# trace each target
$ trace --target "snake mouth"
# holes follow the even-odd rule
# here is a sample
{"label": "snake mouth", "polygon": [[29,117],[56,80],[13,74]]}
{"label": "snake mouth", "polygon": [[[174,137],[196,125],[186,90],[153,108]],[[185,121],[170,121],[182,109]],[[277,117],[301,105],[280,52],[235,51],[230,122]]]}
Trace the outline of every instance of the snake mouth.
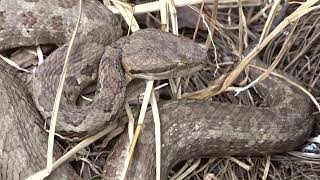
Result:
{"label": "snake mouth", "polygon": [[167,79],[175,77],[180,77],[192,74],[199,71],[203,68],[203,64],[192,65],[190,66],[183,64],[181,65],[177,64],[179,65],[172,66],[168,68],[169,67],[165,68],[168,70],[164,70],[156,72],[151,70],[149,71],[138,71],[132,70],[127,74],[133,78],[143,79],[150,80],[160,80]]}

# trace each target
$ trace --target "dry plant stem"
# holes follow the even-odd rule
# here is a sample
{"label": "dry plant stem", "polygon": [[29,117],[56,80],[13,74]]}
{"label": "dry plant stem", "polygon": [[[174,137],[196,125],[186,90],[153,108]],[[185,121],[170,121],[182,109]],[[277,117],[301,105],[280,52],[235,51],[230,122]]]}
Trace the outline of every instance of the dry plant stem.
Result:
{"label": "dry plant stem", "polygon": [[[167,18],[168,12],[168,6],[171,17],[171,22],[173,33],[174,34],[177,36],[178,36],[178,25],[176,13],[177,13],[174,5],[172,1],[173,0],[159,0],[161,6],[160,10],[161,20],[161,28],[164,32],[165,31],[169,32],[168,17]],[[174,82],[174,81],[171,77],[169,81],[173,93],[176,97],[178,93],[178,88]]]}
{"label": "dry plant stem", "polygon": [[265,166],[264,173],[262,179],[262,180],[266,180],[269,173],[269,171],[271,162],[270,158],[271,160],[271,156],[269,155],[268,154],[267,161]]}
{"label": "dry plant stem", "polygon": [[192,172],[198,167],[201,161],[201,159],[197,159],[199,160],[196,160],[192,166],[190,167],[182,174],[177,178],[174,180],[182,180],[184,179]]}
{"label": "dry plant stem", "polygon": [[[143,14],[145,13],[159,11],[161,8],[159,0],[154,2],[152,2],[139,5],[135,6],[135,10],[134,14]],[[197,4],[205,2],[206,3],[211,3],[215,0],[174,0],[174,5],[175,3],[176,7],[183,7],[187,5],[190,5]],[[237,7],[237,0],[220,0],[221,8],[224,8]],[[261,5],[263,1],[249,0],[242,0],[245,7],[246,6],[259,6]],[[107,6],[109,10],[113,12],[115,14],[120,14],[120,12],[113,6]],[[232,4],[234,5],[229,5]]]}
{"label": "dry plant stem", "polygon": [[294,65],[299,59],[303,58],[303,56],[307,51],[308,50],[310,49],[314,42],[318,40],[318,38],[320,35],[320,31],[318,31],[316,35],[311,39],[310,38],[310,42],[302,49],[301,50],[298,54],[298,55],[293,58],[295,59],[291,59],[293,60],[284,68],[284,71],[287,71],[290,67],[291,69],[293,64]]}
{"label": "dry plant stem", "polygon": [[179,99],[181,99],[182,90],[181,83],[181,77],[177,77],[179,78],[176,78],[177,90],[176,98]]}
{"label": "dry plant stem", "polygon": [[202,171],[203,171],[211,165],[216,159],[217,158],[210,158],[207,163],[200,168],[195,172],[196,174]]}
{"label": "dry plant stem", "polygon": [[125,109],[128,116],[129,121],[128,124],[128,133],[130,141],[131,144],[133,138],[134,132],[134,119],[130,105],[129,104],[127,100],[125,103]]}
{"label": "dry plant stem", "polygon": [[170,77],[169,82],[170,88],[173,95],[176,96],[177,94],[177,88],[178,88],[173,79],[171,78]]}
{"label": "dry plant stem", "polygon": [[281,49],[279,53],[274,61],[266,71],[260,76],[255,80],[248,85],[244,87],[238,88],[235,89],[236,93],[236,95],[248,89],[258,83],[264,80],[275,68],[288,50],[289,44],[292,40],[293,36],[293,32],[295,32],[295,29],[298,23],[298,21],[296,21],[296,22],[293,26],[289,34],[285,40]]}
{"label": "dry plant stem", "polygon": [[157,103],[156,97],[155,96],[154,89],[152,89],[150,100],[150,102],[152,110],[154,123],[155,131],[155,135],[156,153],[156,180],[160,180],[161,176],[161,132],[160,117],[158,108]]}
{"label": "dry plant stem", "polygon": [[[217,14],[218,12],[219,0],[214,0],[214,3],[212,7],[213,7],[212,10],[211,18],[209,22],[210,22],[210,24],[208,28],[209,34],[214,34],[216,23]],[[212,37],[211,36],[207,36],[207,39],[205,45],[205,49],[207,52],[210,46],[212,41]],[[205,21],[204,18],[203,21]]]}
{"label": "dry plant stem", "polygon": [[21,68],[20,66],[11,60],[7,58],[0,54],[0,58],[8,64],[13,67],[17,69],[18,70],[20,70],[27,73],[29,73],[31,72],[26,69]]}
{"label": "dry plant stem", "polygon": [[[130,28],[132,32],[138,31],[140,28],[134,16],[133,15],[134,10],[133,6],[132,8],[126,8],[128,7],[121,5],[124,3],[120,3],[117,1],[111,0],[114,4],[116,8],[117,8],[124,19]],[[128,5],[129,7],[129,4]]]}
{"label": "dry plant stem", "polygon": [[288,47],[290,47],[290,43],[292,43],[293,35],[297,26],[298,22],[297,20],[293,25],[291,30],[289,34],[285,40],[280,51],[275,60],[271,65],[266,72],[264,72],[259,80],[260,81],[264,80],[278,64],[288,50]]}
{"label": "dry plant stem", "polygon": [[245,22],[245,17],[243,16],[243,12],[242,5],[241,1],[238,1],[239,11],[239,35],[238,33],[239,39],[239,54],[238,56],[240,61],[242,59],[243,43],[244,38],[243,37],[244,30],[245,24],[244,26]]}
{"label": "dry plant stem", "polygon": [[249,19],[248,20],[247,25],[249,25],[257,20],[259,20],[260,17],[264,15],[262,14],[265,14],[265,10],[266,11],[270,8],[271,8],[273,4],[271,3],[269,4],[268,4],[265,6],[257,13],[252,17]]}
{"label": "dry plant stem", "polygon": [[181,169],[180,167],[180,170],[173,175],[170,179],[171,180],[175,180],[184,172],[185,172],[189,165],[189,164],[188,160]]}
{"label": "dry plant stem", "polygon": [[[213,40],[213,35],[208,25],[205,20],[203,13],[202,15],[203,23],[207,26],[208,30],[208,34],[207,38],[209,38],[211,43],[214,48],[214,60],[216,64],[216,69],[214,73],[214,75],[215,75],[217,71],[220,67],[218,62],[217,59],[217,49]],[[206,52],[209,48],[210,44],[209,42],[208,46],[205,47]],[[213,29],[214,31],[214,28]]]}
{"label": "dry plant stem", "polygon": [[54,141],[55,129],[57,118],[60,102],[63,88],[67,71],[69,58],[70,54],[76,34],[80,23],[82,11],[82,0],[79,0],[79,16],[77,21],[76,26],[69,44],[63,68],[57,91],[56,97],[54,103],[51,120],[50,123],[50,127],[48,139],[47,162],[47,168],[44,170],[39,172],[39,174],[37,173],[27,179],[43,179],[48,176],[49,176],[53,169],[52,165],[53,163],[53,151]]}
{"label": "dry plant stem", "polygon": [[259,44],[260,44],[262,40],[266,37],[269,32],[273,21],[275,17],[276,11],[280,4],[280,1],[282,0],[276,0],[273,4],[273,5],[269,14],[267,20],[263,29],[263,31],[260,37]]}
{"label": "dry plant stem", "polygon": [[133,156],[135,147],[136,144],[141,130],[141,126],[143,126],[143,123],[145,116],[149,100],[151,95],[154,82],[153,80],[148,80],[146,83],[146,88],[144,97],[141,108],[139,116],[138,123],[137,127],[136,127],[132,142],[130,145],[129,150],[129,152],[125,160],[124,167],[121,176],[121,180],[125,178],[127,170],[129,166],[131,160]]}
{"label": "dry plant stem", "polygon": [[289,155],[303,159],[310,160],[318,160],[316,161],[320,160],[320,156],[319,154],[311,153],[305,153],[297,151],[291,151],[293,152],[288,152]]}
{"label": "dry plant stem", "polygon": [[38,65],[42,64],[44,62],[44,58],[43,53],[40,46],[41,45],[37,46],[36,51],[37,51],[38,61]]}
{"label": "dry plant stem", "polygon": [[228,157],[228,161],[229,160],[237,164],[244,169],[248,171],[253,167],[251,166],[250,166],[237,159],[233,157]]}
{"label": "dry plant stem", "polygon": [[203,14],[204,2],[202,2],[201,5],[200,9],[200,13],[199,13],[197,21],[193,35],[193,38],[191,38],[195,41],[199,28],[201,17],[202,12]]}
{"label": "dry plant stem", "polygon": [[134,148],[140,133],[142,124],[143,124],[144,114],[145,116],[148,101],[150,100],[151,105],[154,119],[155,127],[156,150],[156,180],[160,180],[161,168],[161,144],[160,123],[160,119],[156,98],[154,92],[153,85],[154,81],[150,79],[147,83],[146,90],[144,94],[146,94],[144,97],[140,113],[138,125],[137,127],[134,135],[130,145],[129,152],[125,161],[124,166],[125,166],[121,174],[121,178],[119,179],[124,179],[126,174],[127,169],[130,163],[132,157],[134,153]]}
{"label": "dry plant stem", "polygon": [[243,5],[241,1],[241,5],[240,16],[243,24],[242,25],[244,30],[242,40],[243,38],[243,43],[245,48],[247,48],[249,46],[248,43],[248,34],[252,34],[249,28],[248,29],[247,19],[245,15],[243,9]]}
{"label": "dry plant stem", "polygon": [[174,35],[178,36],[178,27],[177,12],[175,5],[173,1],[174,0],[167,0],[168,4],[169,14],[170,12],[171,22],[172,30]]}
{"label": "dry plant stem", "polygon": [[160,9],[161,23],[161,30],[164,31],[168,32],[169,31],[168,20],[167,13],[168,15],[167,4],[167,0],[159,0]]}

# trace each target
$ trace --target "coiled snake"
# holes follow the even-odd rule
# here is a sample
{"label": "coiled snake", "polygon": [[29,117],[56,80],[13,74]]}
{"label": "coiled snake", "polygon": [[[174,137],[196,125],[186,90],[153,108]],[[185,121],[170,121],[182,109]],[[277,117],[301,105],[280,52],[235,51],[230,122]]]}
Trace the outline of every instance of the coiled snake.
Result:
{"label": "coiled snake", "polygon": [[[120,22],[96,0],[85,0],[83,7],[83,16],[71,55],[70,65],[63,94],[57,127],[58,133],[71,139],[78,139],[91,135],[111,123],[122,109],[126,87],[130,79],[137,77],[144,77],[158,79],[181,76],[201,69],[206,56],[199,45],[189,40],[151,29],[141,30],[130,36],[119,39],[121,35]],[[2,102],[0,109],[4,115],[0,117],[2,127],[0,143],[0,179],[23,179],[45,166],[46,135],[42,129],[41,119],[49,120],[57,86],[70,36],[74,28],[78,14],[77,0],[55,0],[51,1],[35,0],[0,0],[0,51],[15,47],[45,44],[55,44],[60,46],[38,69],[28,87],[30,94],[7,65],[0,63],[0,98]],[[167,156],[162,159],[165,168],[171,167],[174,162],[191,157],[273,153],[289,151],[301,144],[309,134],[313,122],[310,116],[312,109],[309,99],[295,88],[283,81],[269,76],[260,86],[269,106],[261,108],[237,105],[184,100],[165,103],[161,108],[163,150]],[[134,162],[127,179],[153,179],[154,174],[153,163],[153,156],[146,157],[141,153],[154,152],[149,113],[149,119],[139,141]],[[98,85],[93,103],[85,107],[76,106],[75,102],[81,91],[96,79]],[[118,168],[112,160],[122,158],[120,150],[115,152],[106,165],[106,178],[117,178]],[[55,171],[56,176],[50,175],[51,179],[79,179],[70,167],[65,165]],[[123,135],[117,146],[125,145],[126,139]],[[167,169],[163,169],[162,178],[166,177]],[[253,71],[252,75],[256,77],[258,72]],[[59,151],[56,147],[56,154],[59,155]]]}

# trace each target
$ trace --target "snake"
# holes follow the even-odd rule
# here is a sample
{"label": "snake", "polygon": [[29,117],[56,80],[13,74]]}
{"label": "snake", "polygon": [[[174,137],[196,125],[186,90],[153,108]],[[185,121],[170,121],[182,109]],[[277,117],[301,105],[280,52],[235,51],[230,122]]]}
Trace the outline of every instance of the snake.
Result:
{"label": "snake", "polygon": [[[259,106],[254,106],[203,100],[174,100],[163,102],[159,105],[159,111],[161,122],[161,179],[167,179],[169,170],[178,163],[188,159],[234,156],[242,156],[242,157],[267,155],[288,152],[294,150],[299,146],[303,144],[309,136],[313,126],[314,121],[314,117],[310,114],[313,110],[310,100],[300,89],[283,79],[269,76],[255,87],[264,98],[264,102]],[[135,180],[146,179],[155,179],[155,146],[153,116],[152,112],[148,111],[135,151],[126,175],[126,179]],[[114,150],[108,157],[104,169],[104,179],[109,180],[120,179],[130,144],[128,133],[123,133],[114,148]],[[250,78],[257,78],[264,72],[257,69],[250,69]],[[276,70],[277,73],[284,74],[280,71]]]}
{"label": "snake", "polygon": [[[191,72],[201,68],[205,55],[200,46],[187,39],[182,40],[167,33],[158,32],[154,29],[148,29],[140,31],[130,36],[119,39],[122,34],[119,20],[96,1],[84,1],[82,19],[77,37],[74,42],[75,49],[70,53],[70,67],[67,75],[63,94],[60,104],[60,109],[58,114],[57,133],[70,139],[75,140],[88,136],[97,131],[117,117],[123,105],[126,87],[130,80],[137,77],[160,79],[186,74],[183,70],[188,68]],[[67,42],[70,38],[77,19],[78,1],[57,1],[48,2],[8,1],[1,1],[1,6],[4,10],[2,28],[6,30],[0,33],[1,45],[0,50],[22,46],[49,44],[63,45],[48,57],[45,63],[41,64],[35,74],[29,86],[34,102],[45,120],[49,123],[51,117],[55,96],[67,49],[69,45]],[[75,105],[82,90],[93,82],[97,81],[96,95],[91,105],[83,107]],[[159,49],[169,52],[163,55]],[[124,68],[128,77],[125,81]],[[107,48],[114,40],[119,40]],[[188,45],[178,49],[183,43]],[[47,7],[56,7],[49,11]],[[166,42],[171,45],[164,46]]]}
{"label": "snake", "polygon": [[[129,36],[122,37],[121,22],[99,2],[94,0],[84,0],[80,25],[70,55],[70,61],[58,115],[57,133],[72,141],[76,141],[94,134],[106,127],[114,124],[123,107],[126,95],[126,90],[132,80],[137,78],[158,80],[188,75],[200,70],[204,66],[207,57],[202,46],[186,38],[180,37],[151,28],[141,30],[133,33]],[[0,142],[1,146],[0,157],[0,179],[24,179],[44,167],[47,136],[43,129],[44,123],[49,124],[54,101],[70,39],[76,25],[79,9],[77,0],[0,0],[0,52],[17,47],[47,44],[56,44],[59,48],[47,57],[44,63],[40,64],[29,83],[25,84],[17,77],[12,68],[2,62],[0,64],[0,98],[3,102],[0,107],[4,115],[0,117],[3,128]],[[169,170],[175,163],[188,158],[197,157],[231,155],[253,155],[284,152],[292,150],[303,143],[310,133],[314,121],[310,114],[313,109],[309,98],[295,87],[282,80],[268,76],[260,85],[266,100],[267,107],[259,107],[190,100],[170,101],[160,105],[161,126],[164,155],[162,160],[163,168],[161,176],[165,180]],[[154,150],[150,112],[148,111],[146,123],[139,139],[133,162],[126,179],[154,179],[154,157],[145,157],[146,153],[154,154]],[[127,145],[128,137],[123,134],[106,163],[104,174],[105,179],[118,179],[123,151]],[[83,89],[91,83],[98,83],[92,104],[86,106],[77,106],[76,101]],[[48,179],[80,179],[68,164],[63,164]],[[55,158],[62,154],[60,149],[55,146]],[[257,77],[257,73],[252,72],[253,77]]]}

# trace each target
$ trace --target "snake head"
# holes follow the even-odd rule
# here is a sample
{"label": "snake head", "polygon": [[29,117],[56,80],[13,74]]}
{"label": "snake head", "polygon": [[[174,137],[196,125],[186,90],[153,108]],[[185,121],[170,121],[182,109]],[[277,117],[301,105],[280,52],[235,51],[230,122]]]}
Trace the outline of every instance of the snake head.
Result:
{"label": "snake head", "polygon": [[117,43],[121,43],[122,49],[122,64],[128,77],[132,79],[137,78],[158,80],[179,77],[191,74],[202,69],[207,59],[207,55],[204,49],[198,44],[189,39],[181,37],[178,37],[170,33],[165,32],[155,29],[149,28],[134,32],[131,36],[124,37]]}

